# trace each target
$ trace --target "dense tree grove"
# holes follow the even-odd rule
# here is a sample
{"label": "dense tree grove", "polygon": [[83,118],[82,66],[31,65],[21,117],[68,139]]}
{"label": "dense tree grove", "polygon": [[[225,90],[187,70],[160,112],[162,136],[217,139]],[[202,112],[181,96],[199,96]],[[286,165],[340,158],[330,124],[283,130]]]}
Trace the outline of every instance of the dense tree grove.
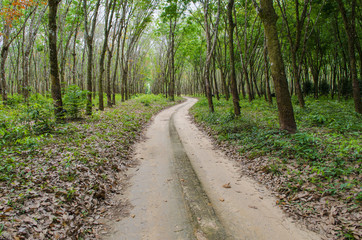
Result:
{"label": "dense tree grove", "polygon": [[362,55],[361,48],[361,0],[329,0],[279,0],[275,1],[257,0],[202,0],[198,1],[182,0],[121,0],[117,1],[103,0],[23,0],[5,0],[1,3],[0,40],[1,53],[0,70],[2,103],[6,105],[14,95],[22,95],[24,102],[34,93],[47,94],[51,92],[54,102],[56,116],[62,113],[62,94],[69,85],[77,85],[88,94],[86,113],[91,115],[96,96],[99,110],[104,110],[104,93],[109,108],[116,103],[115,94],[120,93],[124,102],[133,94],[146,92],[161,93],[173,101],[176,94],[204,94],[208,97],[209,110],[213,111],[213,97],[233,98],[235,116],[240,114],[239,97],[246,98],[251,101],[257,97],[263,97],[271,103],[274,95],[278,106],[281,128],[292,132],[296,131],[291,98],[295,95],[301,108],[305,106],[304,97],[311,94],[316,98],[323,96],[340,99],[353,98],[356,112],[362,113],[361,94]]}
{"label": "dense tree grove", "polygon": [[[103,217],[117,222],[124,218],[135,224],[134,233],[138,232],[140,237],[162,235],[164,228],[181,237],[189,233],[197,238],[221,239],[223,237],[204,237],[197,227],[218,223],[193,212],[187,203],[204,202],[201,212],[214,213],[221,209],[220,220],[229,222],[230,231],[239,226],[233,217],[245,220],[243,207],[253,214],[257,206],[246,204],[255,198],[261,205],[270,200],[270,206],[282,208],[297,221],[326,239],[362,239],[361,211],[362,207],[362,114],[362,0],[0,0],[0,239],[100,239],[111,229]],[[276,199],[264,190],[246,201],[235,189],[244,188],[243,182],[250,184],[249,177],[271,189]],[[181,215],[175,218],[180,224],[169,223],[172,228],[159,222],[147,224],[155,219],[146,216],[148,212],[174,213],[174,207]],[[245,226],[253,237],[257,227],[264,228],[266,238],[271,228],[259,225],[259,218],[269,219],[271,211],[259,208],[257,220]],[[156,113],[183,101],[187,101],[160,113],[151,126],[147,124]],[[117,223],[121,228],[114,232],[128,234],[128,224]],[[220,174],[215,181],[195,175]],[[142,183],[132,185],[129,178],[139,175]],[[147,140],[136,146],[140,134],[145,134]],[[136,190],[144,200],[133,202]],[[209,147],[209,138],[215,140],[215,149]],[[293,229],[283,225],[288,234],[293,235]],[[186,170],[190,177],[185,177],[177,170]],[[196,189],[198,193],[186,194],[188,189]],[[163,196],[175,194],[169,202]],[[225,212],[214,203],[224,204]],[[125,171],[136,166],[131,175]],[[162,232],[152,228],[162,225]],[[283,215],[276,223],[286,221]],[[191,166],[207,166],[200,170]],[[197,132],[196,125],[206,133]],[[227,152],[223,156],[214,150]],[[187,167],[176,162],[188,162]],[[152,191],[142,191],[152,186]],[[162,217],[157,220],[169,221]]]}

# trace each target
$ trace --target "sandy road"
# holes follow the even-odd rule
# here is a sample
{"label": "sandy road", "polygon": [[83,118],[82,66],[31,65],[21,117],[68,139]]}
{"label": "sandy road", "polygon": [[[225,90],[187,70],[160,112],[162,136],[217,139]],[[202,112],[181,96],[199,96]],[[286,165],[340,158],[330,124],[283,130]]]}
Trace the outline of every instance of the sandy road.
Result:
{"label": "sandy road", "polygon": [[[276,239],[281,240],[304,239],[321,239],[316,234],[301,228],[288,219],[275,204],[276,200],[271,195],[269,191],[249,178],[241,177],[237,167],[221,151],[213,149],[210,139],[197,129],[188,116],[188,110],[197,100],[188,97],[186,102],[163,111],[156,116],[146,132],[146,140],[137,144],[135,158],[139,159],[140,163],[139,167],[131,171],[131,185],[125,195],[134,207],[131,211],[131,216],[116,222],[111,223],[113,232],[103,238],[107,239],[128,240],[147,240],[210,239]],[[230,183],[231,188],[224,188],[223,184]]]}

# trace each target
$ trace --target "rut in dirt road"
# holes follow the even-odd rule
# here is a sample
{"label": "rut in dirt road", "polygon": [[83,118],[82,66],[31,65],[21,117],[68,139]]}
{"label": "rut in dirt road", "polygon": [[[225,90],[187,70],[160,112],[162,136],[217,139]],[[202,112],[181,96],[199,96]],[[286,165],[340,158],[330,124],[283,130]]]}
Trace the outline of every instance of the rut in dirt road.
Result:
{"label": "rut in dirt road", "polygon": [[[146,140],[136,145],[135,158],[139,159],[140,165],[129,174],[133,176],[130,181],[130,186],[122,198],[129,200],[133,207],[130,216],[125,218],[118,222],[111,222],[112,232],[104,239],[131,240],[143,239],[148,240],[158,239],[173,240],[182,239],[186,240],[199,239],[287,239],[321,239],[318,235],[297,226],[288,219],[275,204],[275,200],[267,190],[250,179],[241,177],[237,167],[222,152],[213,149],[210,139],[197,129],[188,116],[188,111],[197,100],[188,97],[186,102],[163,111],[156,116],[146,132]],[[222,187],[230,182],[230,188]]]}

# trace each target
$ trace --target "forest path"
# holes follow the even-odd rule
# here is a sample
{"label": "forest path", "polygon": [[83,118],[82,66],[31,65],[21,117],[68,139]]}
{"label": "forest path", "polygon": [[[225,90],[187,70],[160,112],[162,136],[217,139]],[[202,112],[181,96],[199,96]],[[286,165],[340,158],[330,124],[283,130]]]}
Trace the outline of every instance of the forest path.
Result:
{"label": "forest path", "polygon": [[304,239],[321,239],[316,234],[301,228],[287,218],[275,204],[276,200],[267,189],[250,179],[241,176],[235,163],[227,158],[220,150],[214,149],[211,140],[194,125],[188,115],[188,111],[198,100],[188,97],[186,102],[163,111],[156,116],[146,132],[146,139],[136,145],[135,158],[140,160],[140,166],[131,172],[130,186],[123,197],[128,199],[133,206],[130,216],[119,221],[111,223],[112,233],[104,237],[105,239],[124,240],[156,240],[227,239],[276,239],[281,240]]}

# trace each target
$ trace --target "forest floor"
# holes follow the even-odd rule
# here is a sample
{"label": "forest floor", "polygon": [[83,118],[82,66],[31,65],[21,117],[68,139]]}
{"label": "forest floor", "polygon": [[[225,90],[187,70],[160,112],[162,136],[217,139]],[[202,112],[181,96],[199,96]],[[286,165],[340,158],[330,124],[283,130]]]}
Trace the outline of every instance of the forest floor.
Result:
{"label": "forest floor", "polygon": [[[93,116],[63,124],[51,125],[47,118],[41,119],[46,108],[47,99],[37,99],[28,107],[19,105],[9,106],[0,106],[0,133],[2,137],[0,144],[0,239],[95,239],[100,237],[101,225],[98,221],[110,208],[114,208],[117,203],[111,201],[111,196],[116,193],[122,192],[124,186],[120,179],[126,177],[123,173],[133,164],[133,160],[129,156],[132,144],[137,140],[141,131],[154,114],[165,108],[175,104],[170,102],[159,96],[142,96],[118,105],[103,112],[95,111]],[[46,126],[52,130],[38,135],[40,126],[43,131]]]}
{"label": "forest floor", "polygon": [[362,171],[362,125],[361,116],[354,112],[352,102],[326,99],[318,100],[307,98],[305,109],[294,107],[298,129],[297,134],[291,135],[278,130],[277,111],[275,104],[271,106],[266,103],[264,99],[257,99],[250,103],[246,100],[241,100],[241,117],[234,117],[232,101],[215,100],[215,113],[208,113],[208,107],[206,98],[202,98],[191,110],[191,115],[202,130],[209,134],[214,140],[215,148],[223,149],[226,154],[237,162],[242,176],[249,176],[261,183],[273,192],[277,199],[277,203],[289,216],[305,225],[311,230],[319,233],[327,239],[362,239],[362,193],[361,189]]}

